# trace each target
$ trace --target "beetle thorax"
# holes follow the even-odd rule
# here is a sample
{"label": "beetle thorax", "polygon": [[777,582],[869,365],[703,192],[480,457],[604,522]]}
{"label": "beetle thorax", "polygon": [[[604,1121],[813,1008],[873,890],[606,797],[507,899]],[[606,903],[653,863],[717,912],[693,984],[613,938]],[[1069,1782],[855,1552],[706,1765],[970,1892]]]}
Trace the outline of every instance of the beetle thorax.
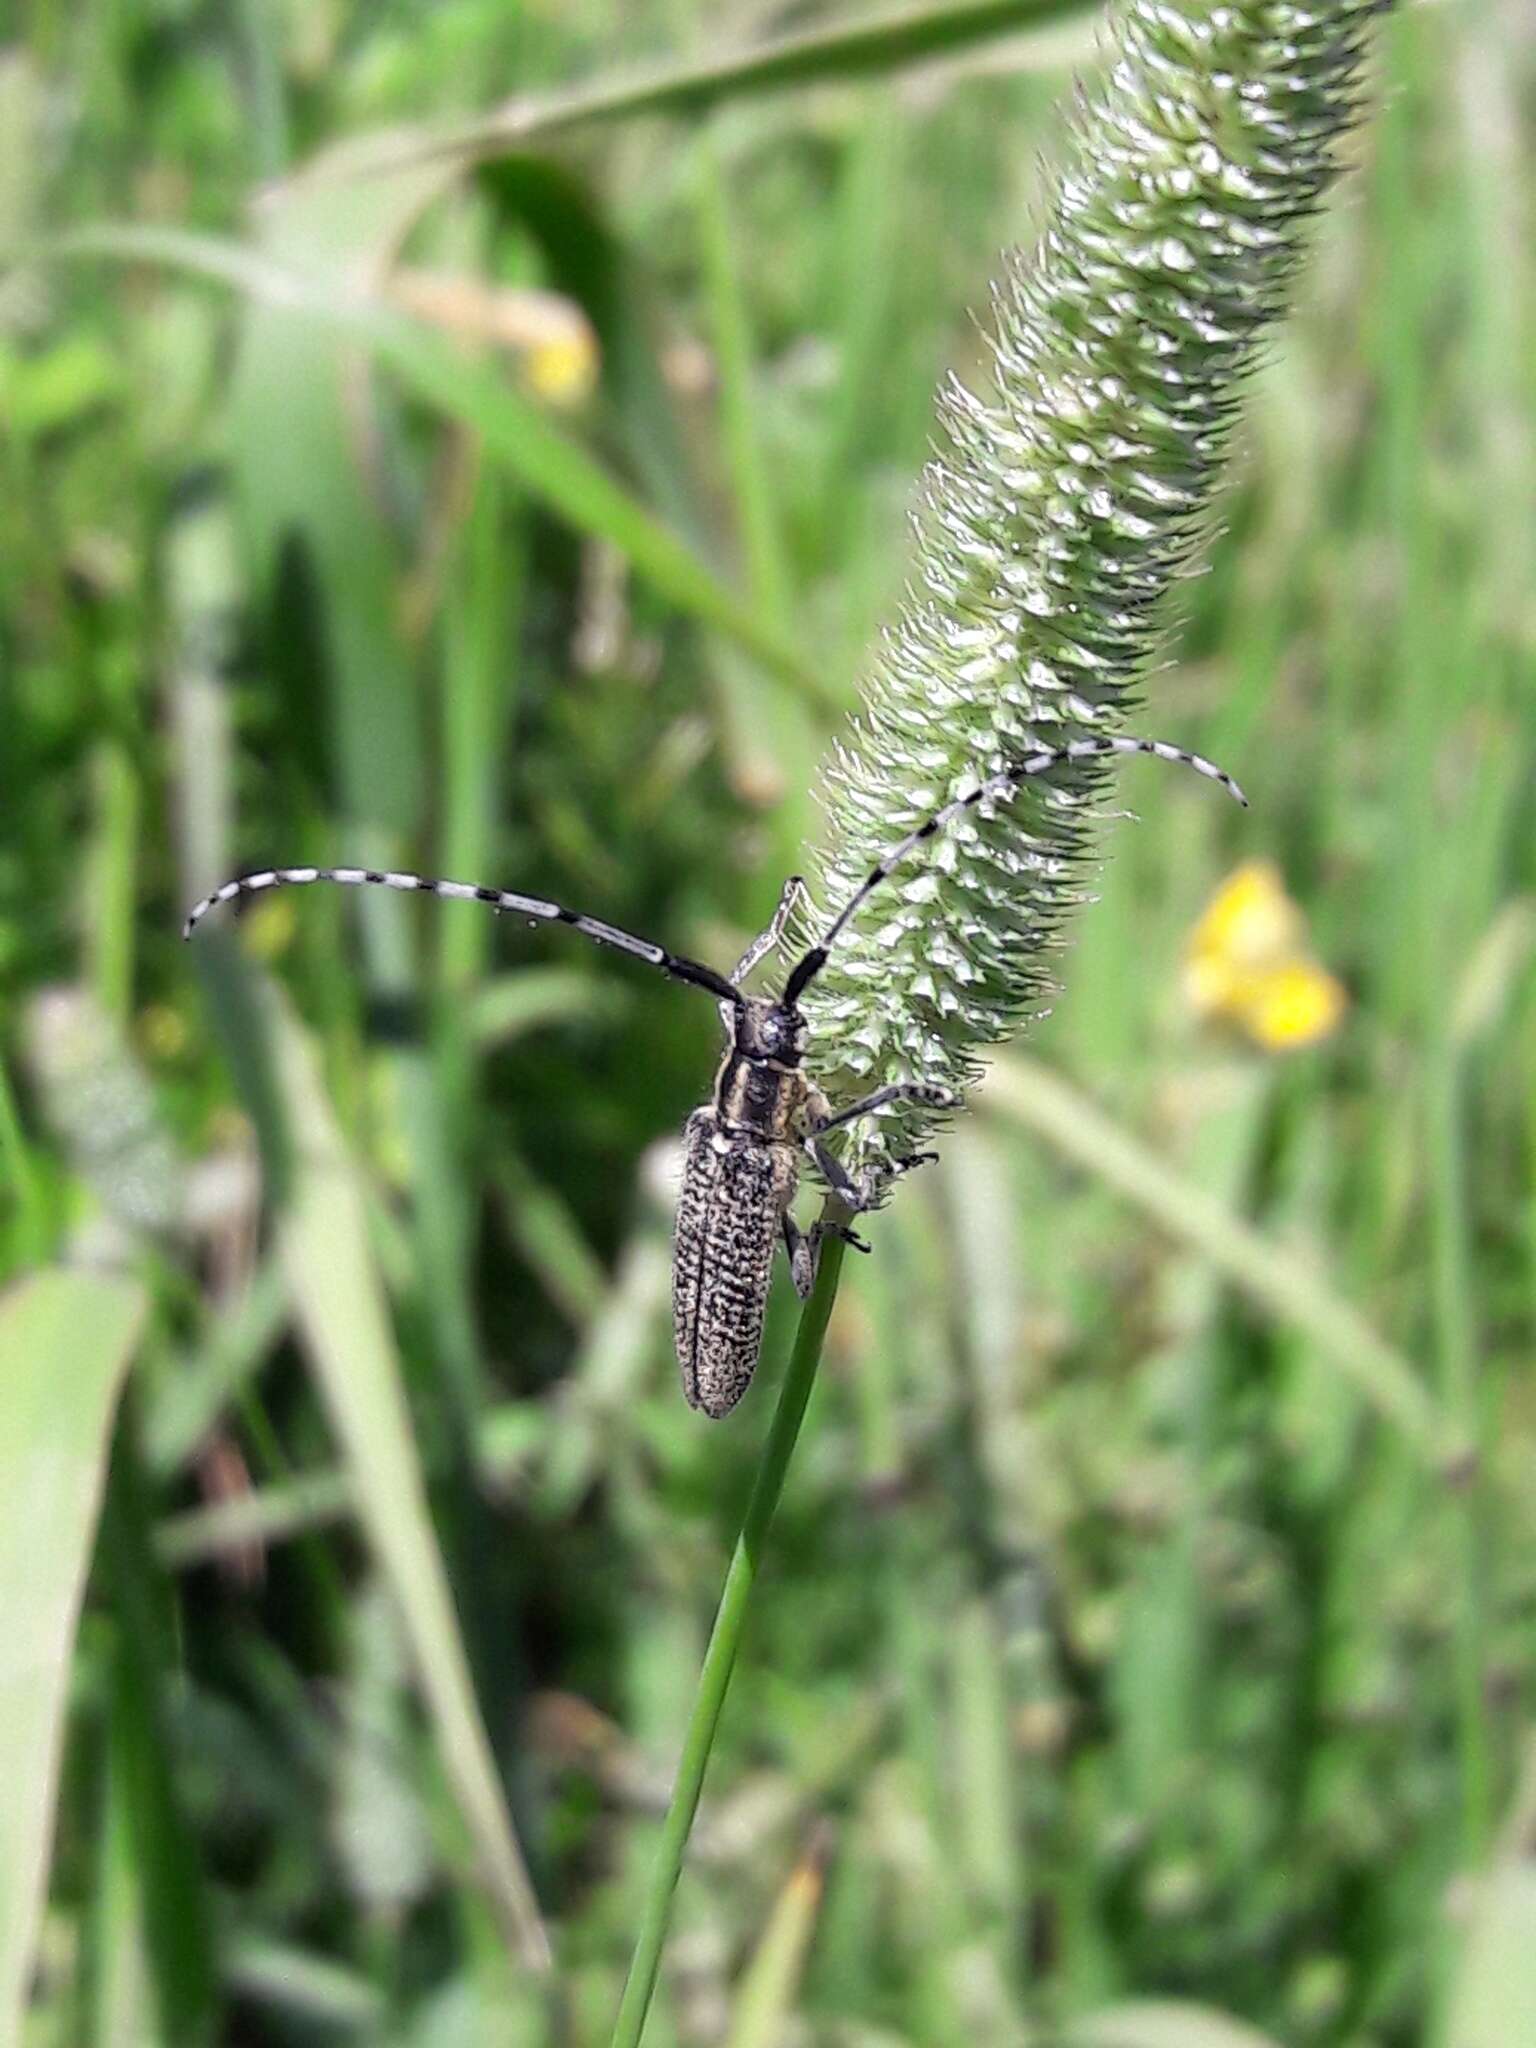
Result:
{"label": "beetle thorax", "polygon": [[798,1013],[768,999],[748,999],[736,1013],[733,1043],[723,1060],[716,1082],[714,1106],[723,1131],[771,1142],[795,1142],[806,1096],[806,1082],[798,1066],[806,1029]]}

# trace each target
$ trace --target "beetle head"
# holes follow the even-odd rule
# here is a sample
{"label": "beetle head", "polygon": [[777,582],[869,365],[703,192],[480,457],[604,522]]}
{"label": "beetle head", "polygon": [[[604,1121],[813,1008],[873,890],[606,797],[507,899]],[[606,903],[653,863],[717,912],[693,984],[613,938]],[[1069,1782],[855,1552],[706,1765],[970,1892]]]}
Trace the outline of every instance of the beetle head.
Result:
{"label": "beetle head", "polygon": [[789,1067],[798,1065],[805,1049],[807,1025],[798,1008],[780,1001],[748,998],[736,1011],[734,1038],[735,1050],[745,1058],[756,1061],[770,1061]]}

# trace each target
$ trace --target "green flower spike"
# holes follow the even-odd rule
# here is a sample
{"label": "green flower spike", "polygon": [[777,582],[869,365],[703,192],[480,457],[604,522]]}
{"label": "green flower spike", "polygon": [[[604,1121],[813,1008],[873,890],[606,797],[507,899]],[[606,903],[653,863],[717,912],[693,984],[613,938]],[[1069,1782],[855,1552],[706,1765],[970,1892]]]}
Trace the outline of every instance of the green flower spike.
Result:
{"label": "green flower spike", "polygon": [[[884,852],[937,807],[1041,747],[1116,730],[1166,628],[1168,593],[1199,553],[1237,406],[1238,387],[1266,328],[1284,312],[1308,220],[1336,171],[1335,146],[1357,111],[1364,40],[1378,1],[1130,0],[1113,14],[1103,65],[1078,100],[1034,251],[1012,259],[995,293],[992,390],[980,397],[952,378],[938,400],[949,450],[927,471],[916,516],[916,560],[905,604],[864,687],[861,710],[822,774],[827,848],[815,861],[819,917],[845,902]],[[1042,955],[1081,889],[1106,770],[1086,763],[1025,784],[1011,803],[973,808],[907,862],[856,918],[804,1005],[834,1101],[898,1077],[962,1089],[979,1076],[978,1050],[1005,1038],[1051,989]],[[933,1113],[908,1106],[857,1128],[849,1149],[854,1168],[916,1144]]]}

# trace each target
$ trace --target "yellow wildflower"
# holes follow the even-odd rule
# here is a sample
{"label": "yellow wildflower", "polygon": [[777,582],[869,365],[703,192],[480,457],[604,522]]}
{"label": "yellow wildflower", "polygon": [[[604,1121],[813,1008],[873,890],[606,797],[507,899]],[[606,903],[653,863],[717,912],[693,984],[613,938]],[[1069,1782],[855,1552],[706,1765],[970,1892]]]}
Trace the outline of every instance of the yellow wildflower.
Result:
{"label": "yellow wildflower", "polygon": [[517,359],[527,388],[550,405],[568,409],[582,404],[595,389],[601,366],[600,343],[589,319],[578,303],[558,293],[529,287],[496,285],[468,273],[434,273],[404,267],[393,275],[390,286],[393,299],[418,318],[479,346],[486,344],[509,351]]}
{"label": "yellow wildflower", "polygon": [[595,388],[599,369],[598,343],[589,323],[575,320],[529,344],[524,357],[524,375],[534,393],[556,407],[571,408],[583,402]]}
{"label": "yellow wildflower", "polygon": [[1302,912],[1286,892],[1278,867],[1269,859],[1244,862],[1222,884],[1195,925],[1186,950],[1184,981],[1185,998],[1196,1015],[1231,1022],[1263,1049],[1276,1052],[1313,1045],[1329,1035],[1339,1023],[1346,1001],[1342,985],[1310,954]]}

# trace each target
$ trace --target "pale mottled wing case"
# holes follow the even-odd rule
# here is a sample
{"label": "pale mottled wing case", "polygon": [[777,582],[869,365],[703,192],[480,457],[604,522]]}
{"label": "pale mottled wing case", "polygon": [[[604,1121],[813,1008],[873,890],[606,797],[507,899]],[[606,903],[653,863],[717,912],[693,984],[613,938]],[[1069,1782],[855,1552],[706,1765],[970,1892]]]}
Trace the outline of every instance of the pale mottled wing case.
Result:
{"label": "pale mottled wing case", "polygon": [[784,1207],[793,1190],[795,1162],[788,1148],[738,1138],[722,1151],[714,1142],[718,1128],[712,1111],[700,1110],[690,1120],[685,1133],[685,1167],[676,1220],[673,1265],[674,1332],[684,1390],[689,1403],[715,1419],[726,1415],[746,1392],[758,1360],[765,1308]]}

